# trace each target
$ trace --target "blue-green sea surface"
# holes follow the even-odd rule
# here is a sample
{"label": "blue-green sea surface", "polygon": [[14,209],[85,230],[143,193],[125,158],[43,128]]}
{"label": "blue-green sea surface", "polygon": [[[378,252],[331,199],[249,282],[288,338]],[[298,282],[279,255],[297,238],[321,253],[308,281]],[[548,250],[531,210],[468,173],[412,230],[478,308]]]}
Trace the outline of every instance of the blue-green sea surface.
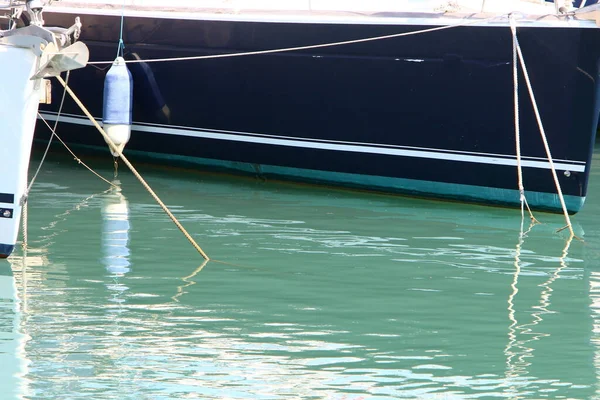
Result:
{"label": "blue-green sea surface", "polygon": [[[600,397],[600,148],[595,155],[587,204],[573,219],[576,234],[586,240],[567,242],[563,215],[535,214],[541,222],[520,238],[521,214],[518,210],[365,193],[140,165],[139,170],[213,261],[206,263],[122,163],[118,175],[120,190],[113,190],[69,158],[54,155],[45,163],[30,195],[26,252],[20,245],[12,257],[0,263],[0,395],[2,399],[383,399],[553,398],[586,399]],[[106,157],[89,161],[103,175],[112,178],[112,158]]]}

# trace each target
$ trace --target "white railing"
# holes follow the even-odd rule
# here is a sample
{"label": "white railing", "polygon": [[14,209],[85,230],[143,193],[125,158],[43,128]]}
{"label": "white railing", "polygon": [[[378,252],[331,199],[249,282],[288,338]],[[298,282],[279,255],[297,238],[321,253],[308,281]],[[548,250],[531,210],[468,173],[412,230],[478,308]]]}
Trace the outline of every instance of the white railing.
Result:
{"label": "white railing", "polygon": [[[54,4],[60,8],[76,5],[78,8],[86,5],[92,8],[111,8],[122,6],[134,8],[139,7],[144,9],[153,8],[168,8],[172,10],[183,9],[214,9],[229,10],[236,12],[245,10],[310,11],[384,12],[450,12],[454,11],[475,12],[480,12],[484,6],[486,12],[503,13],[518,11],[528,14],[540,14],[544,15],[554,13],[555,5],[543,0],[368,0],[265,0],[59,0],[55,0]],[[565,4],[569,9],[570,0],[555,0]]]}

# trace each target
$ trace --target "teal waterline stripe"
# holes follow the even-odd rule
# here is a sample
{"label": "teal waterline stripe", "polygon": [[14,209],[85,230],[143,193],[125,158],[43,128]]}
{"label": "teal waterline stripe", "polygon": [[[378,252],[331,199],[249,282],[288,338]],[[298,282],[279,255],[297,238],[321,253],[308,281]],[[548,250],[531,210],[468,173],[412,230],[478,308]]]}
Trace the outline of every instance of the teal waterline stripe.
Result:
{"label": "teal waterline stripe", "polygon": [[[205,158],[164,154],[132,150],[128,154],[155,159],[199,165],[224,170],[242,172],[246,174],[254,174],[312,182],[332,184],[358,188],[425,196],[430,197],[435,196],[453,199],[501,205],[520,205],[520,196],[518,190],[469,185],[377,176],[315,170],[287,167],[218,160]],[[529,205],[534,208],[562,211],[562,207],[558,195],[549,193],[526,191],[526,196]],[[585,197],[565,195],[564,198],[567,209],[572,213],[578,212],[582,208],[585,201]]]}
{"label": "teal waterline stripe", "polygon": [[[439,197],[487,204],[520,206],[520,198],[518,190],[429,181],[325,171],[239,162],[178,155],[166,154],[126,149],[126,155],[132,155],[147,159],[160,160],[162,164],[173,163],[202,166],[214,169],[240,172],[245,174],[270,176],[284,179],[366,189],[429,197]],[[525,190],[528,203],[532,208],[543,209],[561,213],[562,209],[558,195],[549,193],[529,191]],[[585,197],[565,195],[564,198],[566,206],[570,213],[575,213],[581,210],[585,201]],[[85,148],[98,152],[108,150],[96,146],[84,145],[71,145],[71,147]]]}

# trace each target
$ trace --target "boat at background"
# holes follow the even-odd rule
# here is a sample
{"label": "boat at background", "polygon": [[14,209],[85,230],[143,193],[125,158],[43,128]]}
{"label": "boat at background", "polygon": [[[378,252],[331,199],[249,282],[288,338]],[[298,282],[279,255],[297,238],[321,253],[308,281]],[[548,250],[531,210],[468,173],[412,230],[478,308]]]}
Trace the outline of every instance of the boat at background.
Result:
{"label": "boat at background", "polygon": [[[66,25],[76,14],[82,16],[82,38],[90,47],[92,64],[71,77],[70,85],[95,117],[102,116],[103,80],[122,39],[125,44],[124,54],[135,83],[132,134],[125,153],[169,164],[184,164],[254,174],[266,178],[281,178],[383,191],[504,205],[520,205],[517,165],[522,164],[526,200],[532,208],[556,212],[563,209],[555,181],[559,181],[568,213],[577,213],[585,201],[599,112],[598,82],[600,51],[599,6],[588,0],[581,9],[563,1],[552,3],[512,0],[419,1],[354,3],[331,0],[307,0],[274,5],[264,1],[205,1],[201,7],[189,1],[121,0],[99,1],[58,1],[47,9],[46,19],[56,26]],[[512,18],[514,22],[557,175],[555,180],[521,69],[519,73],[518,99],[521,157],[516,156]],[[105,149],[104,141],[74,103],[67,102],[61,112],[59,134],[66,143]],[[42,109],[44,119],[57,121],[57,104]],[[39,139],[47,138],[49,131],[40,124]],[[63,89],[55,84],[55,97]]]}
{"label": "boat at background", "polygon": [[[28,168],[39,102],[50,102],[50,81],[43,78],[57,75],[63,72],[84,66],[88,56],[86,46],[80,42],[74,43],[79,35],[80,24],[72,19],[69,28],[45,28],[42,16],[44,4],[39,0],[9,0],[0,2],[0,144],[0,215],[0,258],[7,258],[14,249],[18,234],[22,211],[27,199]],[[16,23],[27,14],[28,26],[21,26]]]}

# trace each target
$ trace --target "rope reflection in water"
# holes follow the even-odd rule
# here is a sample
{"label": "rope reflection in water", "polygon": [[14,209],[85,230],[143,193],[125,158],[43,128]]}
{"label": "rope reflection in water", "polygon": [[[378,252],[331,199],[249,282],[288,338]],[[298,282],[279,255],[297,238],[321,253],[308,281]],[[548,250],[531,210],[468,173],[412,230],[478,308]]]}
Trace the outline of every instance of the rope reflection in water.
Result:
{"label": "rope reflection in water", "polygon": [[548,274],[549,278],[544,283],[537,285],[542,288],[538,305],[531,306],[534,311],[530,312],[532,319],[530,323],[519,323],[516,316],[515,300],[519,291],[518,284],[524,263],[521,259],[521,253],[525,239],[537,222],[532,219],[528,229],[524,232],[523,227],[524,217],[522,216],[520,233],[514,256],[514,272],[511,284],[511,292],[508,298],[508,315],[510,322],[508,333],[509,340],[504,351],[506,358],[505,384],[507,388],[507,392],[515,396],[519,395],[519,390],[526,386],[522,379],[529,374],[528,370],[532,363],[531,360],[534,350],[533,344],[543,338],[551,335],[535,329],[543,320],[543,315],[553,313],[549,308],[551,304],[550,300],[553,290],[551,286],[560,276],[561,272],[568,267],[568,255],[570,247],[575,235],[571,235],[566,239],[561,255],[558,260],[559,264],[555,270]]}
{"label": "rope reflection in water", "polygon": [[[592,332],[590,340],[592,345],[596,351],[594,353],[594,365],[598,376],[600,376],[600,271],[591,271],[589,279],[590,308],[592,319]],[[600,395],[600,378],[596,384],[595,394],[597,399]]]}

